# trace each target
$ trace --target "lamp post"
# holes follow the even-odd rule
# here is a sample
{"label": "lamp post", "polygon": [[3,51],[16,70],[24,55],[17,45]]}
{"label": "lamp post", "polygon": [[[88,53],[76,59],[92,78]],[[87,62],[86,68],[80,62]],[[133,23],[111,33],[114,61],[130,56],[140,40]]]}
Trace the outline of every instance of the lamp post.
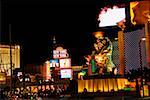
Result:
{"label": "lamp post", "polygon": [[13,68],[12,63],[12,46],[11,33],[11,24],[9,24],[9,38],[10,52],[10,68],[11,74],[10,87],[10,91],[12,95],[12,88],[13,80],[12,82],[13,78],[13,70],[12,66]]}
{"label": "lamp post", "polygon": [[141,42],[146,40],[146,38],[141,38],[139,42],[139,50],[140,62],[141,75],[141,82],[142,94],[144,98],[144,94],[143,81],[143,70],[142,59],[141,46]]}

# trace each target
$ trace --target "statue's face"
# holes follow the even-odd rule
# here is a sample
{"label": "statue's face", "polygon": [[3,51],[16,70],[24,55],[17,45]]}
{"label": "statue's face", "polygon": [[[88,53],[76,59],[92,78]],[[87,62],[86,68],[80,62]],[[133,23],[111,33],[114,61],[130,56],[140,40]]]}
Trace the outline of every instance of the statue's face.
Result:
{"label": "statue's face", "polygon": [[150,2],[148,1],[140,1],[136,6],[132,8],[133,10],[134,16],[133,21],[137,23],[135,24],[143,24],[147,22],[148,22],[148,16],[150,13]]}

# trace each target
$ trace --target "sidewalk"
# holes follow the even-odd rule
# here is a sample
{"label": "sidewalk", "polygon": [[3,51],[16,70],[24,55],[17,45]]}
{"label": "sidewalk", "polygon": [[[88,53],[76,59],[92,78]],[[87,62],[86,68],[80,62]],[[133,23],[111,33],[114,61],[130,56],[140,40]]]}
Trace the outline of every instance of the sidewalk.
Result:
{"label": "sidewalk", "polygon": [[144,98],[140,98],[137,100],[150,100],[150,97],[145,97]]}

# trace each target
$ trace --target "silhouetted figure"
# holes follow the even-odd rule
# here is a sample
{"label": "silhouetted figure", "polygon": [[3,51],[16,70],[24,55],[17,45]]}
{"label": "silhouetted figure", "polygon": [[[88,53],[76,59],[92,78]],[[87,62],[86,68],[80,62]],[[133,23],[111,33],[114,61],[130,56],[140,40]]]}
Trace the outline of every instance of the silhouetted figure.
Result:
{"label": "silhouetted figure", "polygon": [[87,93],[87,89],[85,88],[84,87],[83,93]]}

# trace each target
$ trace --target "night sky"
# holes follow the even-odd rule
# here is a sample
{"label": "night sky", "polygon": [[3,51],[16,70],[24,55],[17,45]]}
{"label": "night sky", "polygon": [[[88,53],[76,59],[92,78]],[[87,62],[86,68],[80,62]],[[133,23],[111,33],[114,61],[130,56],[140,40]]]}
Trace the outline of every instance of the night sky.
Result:
{"label": "night sky", "polygon": [[99,2],[93,1],[87,1],[81,2],[73,0],[62,2],[61,0],[61,2],[57,0],[42,1],[28,0],[4,0],[2,3],[2,23],[1,42],[4,43],[8,43],[8,28],[10,23],[11,25],[12,39],[12,43],[21,45],[21,59],[24,64],[32,63],[36,64],[44,62],[46,59],[50,57],[50,49],[52,45],[52,39],[54,35],[56,38],[57,43],[60,43],[64,45],[64,47],[68,49],[70,53],[72,60],[72,65],[80,65],[82,64],[83,56],[84,56],[91,53],[91,51],[93,43],[92,32],[99,30],[98,25],[97,19],[98,13],[100,8],[107,4],[107,3],[102,1],[109,1],[107,0],[99,0]]}

